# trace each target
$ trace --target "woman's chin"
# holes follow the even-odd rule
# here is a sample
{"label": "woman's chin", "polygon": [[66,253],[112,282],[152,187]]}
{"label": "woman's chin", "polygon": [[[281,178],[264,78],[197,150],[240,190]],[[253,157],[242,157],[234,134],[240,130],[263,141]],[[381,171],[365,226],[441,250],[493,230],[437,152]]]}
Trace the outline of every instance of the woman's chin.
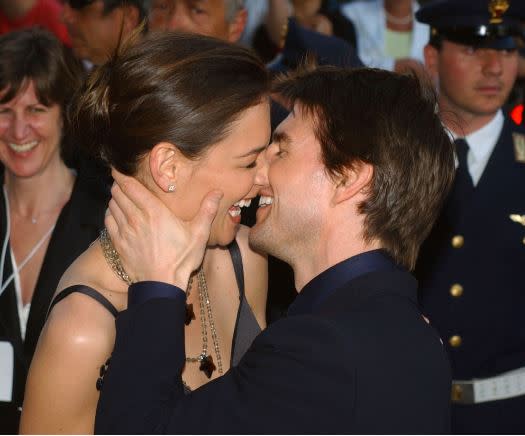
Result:
{"label": "woman's chin", "polygon": [[208,247],[219,246],[225,247],[235,240],[240,224],[237,224],[233,226],[230,225],[225,228],[226,226],[220,229],[212,229],[208,243]]}

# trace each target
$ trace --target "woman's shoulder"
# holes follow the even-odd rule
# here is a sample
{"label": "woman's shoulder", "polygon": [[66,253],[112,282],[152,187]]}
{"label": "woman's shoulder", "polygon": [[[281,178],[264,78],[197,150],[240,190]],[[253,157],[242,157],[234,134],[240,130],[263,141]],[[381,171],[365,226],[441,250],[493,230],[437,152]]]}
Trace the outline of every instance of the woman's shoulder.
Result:
{"label": "woman's shoulder", "polygon": [[[126,309],[127,297],[127,285],[116,276],[107,264],[102,252],[99,241],[96,240],[70,265],[64,273],[59,283],[54,297],[72,286],[81,285],[91,288],[108,300],[119,311]],[[72,297],[68,296],[64,301]]]}

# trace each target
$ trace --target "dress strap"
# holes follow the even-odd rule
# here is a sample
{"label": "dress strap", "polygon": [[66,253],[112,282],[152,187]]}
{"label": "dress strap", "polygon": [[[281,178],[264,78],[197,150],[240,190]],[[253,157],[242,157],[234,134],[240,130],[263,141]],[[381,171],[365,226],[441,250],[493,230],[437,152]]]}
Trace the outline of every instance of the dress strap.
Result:
{"label": "dress strap", "polygon": [[92,288],[85,285],[74,285],[66,288],[56,295],[51,304],[48,311],[47,318],[53,307],[59,302],[71,294],[76,292],[87,295],[99,302],[102,305],[115,317],[117,316],[119,312],[111,302],[99,292]]}
{"label": "dress strap", "polygon": [[228,246],[228,248],[232,261],[236,278],[237,284],[239,291],[239,298],[241,301],[245,293],[244,280],[244,275],[242,259],[241,252],[236,240],[234,239]]}

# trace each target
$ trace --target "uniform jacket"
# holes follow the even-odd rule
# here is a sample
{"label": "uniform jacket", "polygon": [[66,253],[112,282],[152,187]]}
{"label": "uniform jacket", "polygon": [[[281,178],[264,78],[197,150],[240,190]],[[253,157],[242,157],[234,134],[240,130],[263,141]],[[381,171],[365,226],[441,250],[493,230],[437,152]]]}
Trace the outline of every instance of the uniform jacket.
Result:
{"label": "uniform jacket", "polygon": [[238,365],[223,376],[184,396],[180,373],[184,361],[184,332],[185,296],[178,299],[158,298],[132,306],[118,316],[116,345],[101,393],[95,427],[96,433],[203,433],[228,434],[277,433],[286,434],[341,433],[447,433],[449,428],[450,371],[444,350],[435,331],[421,317],[416,300],[416,281],[408,272],[397,270],[366,273],[335,289],[318,305],[318,294],[303,290],[292,305],[287,316],[271,325],[257,337]]}
{"label": "uniform jacket", "polygon": [[[506,119],[499,139],[472,196],[460,205],[446,204],[436,225],[421,252],[416,271],[421,290],[420,297],[424,312],[442,336],[450,356],[454,379],[466,379],[490,377],[525,365],[525,226],[511,219],[511,215],[525,216],[525,163],[517,160],[521,149],[525,161],[525,130]],[[464,242],[455,248],[452,243],[453,236],[461,236]],[[452,336],[459,336],[462,342],[453,346],[448,342]],[[455,291],[451,290],[453,285],[460,285],[462,292]]]}
{"label": "uniform jacket", "polygon": [[[21,338],[14,284],[10,285],[0,297],[0,341],[9,341],[13,345],[15,362],[14,369],[13,402],[0,402],[0,433],[17,433],[20,413],[17,409],[22,406],[25,383],[29,366],[42,328],[44,324],[48,308],[61,276],[67,268],[97,237],[103,225],[105,210],[107,206],[108,194],[104,189],[93,181],[87,181],[79,175],[75,182],[69,202],[62,209],[51,237],[33,295],[27,326],[25,341]],[[6,229],[6,214],[3,194],[0,194],[0,228],[1,240],[4,240]],[[12,272],[10,258],[8,255],[3,278],[8,277]],[[0,175],[3,175],[3,168],[0,168]]]}

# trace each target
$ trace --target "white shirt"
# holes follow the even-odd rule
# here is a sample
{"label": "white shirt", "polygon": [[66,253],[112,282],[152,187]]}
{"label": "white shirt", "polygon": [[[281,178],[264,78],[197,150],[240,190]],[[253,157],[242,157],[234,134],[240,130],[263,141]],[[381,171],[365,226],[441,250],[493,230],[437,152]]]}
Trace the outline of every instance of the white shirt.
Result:
{"label": "white shirt", "polygon": [[[500,109],[492,120],[480,129],[464,137],[469,146],[469,150],[467,156],[467,161],[468,169],[475,187],[478,184],[499,138],[504,124],[504,116]],[[461,137],[461,136],[451,132],[452,137],[454,140]]]}
{"label": "white shirt", "polygon": [[[386,55],[385,50],[386,18],[384,7],[384,0],[355,0],[340,7],[341,13],[353,23],[355,29],[357,40],[357,51],[359,56],[365,65],[369,67],[381,68],[392,71],[395,65],[395,59]],[[413,21],[412,40],[410,52],[410,57],[423,63],[423,50],[429,39],[430,33],[430,29],[428,25],[418,22],[414,16]],[[412,10],[414,15],[419,7],[418,3],[414,0]]]}
{"label": "white shirt", "polygon": [[12,267],[14,274],[14,284],[16,296],[18,313],[20,325],[21,337],[24,342],[25,339],[26,329],[31,305],[30,303],[23,305],[21,285],[20,276],[14,255],[13,251],[11,249],[11,257]]}

